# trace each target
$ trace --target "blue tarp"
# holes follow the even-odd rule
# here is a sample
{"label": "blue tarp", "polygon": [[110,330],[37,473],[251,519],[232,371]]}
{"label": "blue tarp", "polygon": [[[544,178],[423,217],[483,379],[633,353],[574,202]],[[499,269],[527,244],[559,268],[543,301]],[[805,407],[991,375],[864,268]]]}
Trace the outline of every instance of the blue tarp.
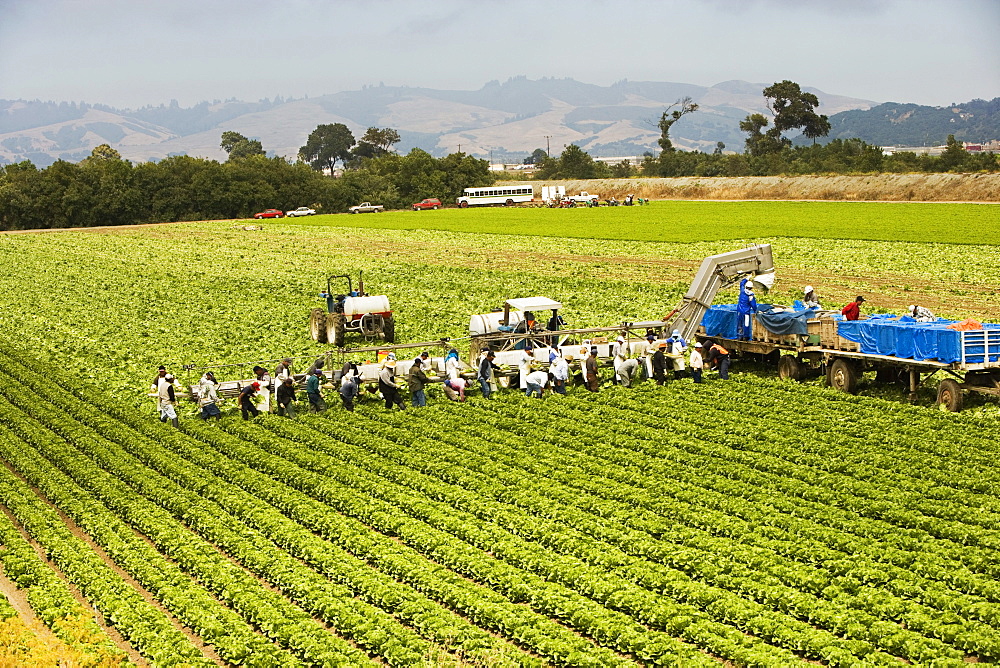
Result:
{"label": "blue tarp", "polygon": [[[918,322],[909,316],[898,317],[882,314],[876,314],[865,320],[838,322],[838,333],[841,337],[859,343],[861,352],[868,354],[884,355],[917,360],[933,360],[949,363],[962,361],[962,336],[960,331],[947,328],[956,321],[941,319],[931,322]],[[979,345],[966,345],[966,362],[971,363],[981,363],[986,356],[985,343]],[[990,346],[989,361],[997,361],[1000,350],[993,350],[998,346]],[[1000,329],[1000,325],[984,324],[984,330]]]}
{"label": "blue tarp", "polygon": [[792,334],[806,335],[808,331],[807,321],[815,316],[817,309],[802,309],[791,311],[785,310],[781,311],[759,310],[757,317],[759,322],[770,332],[781,335]]}

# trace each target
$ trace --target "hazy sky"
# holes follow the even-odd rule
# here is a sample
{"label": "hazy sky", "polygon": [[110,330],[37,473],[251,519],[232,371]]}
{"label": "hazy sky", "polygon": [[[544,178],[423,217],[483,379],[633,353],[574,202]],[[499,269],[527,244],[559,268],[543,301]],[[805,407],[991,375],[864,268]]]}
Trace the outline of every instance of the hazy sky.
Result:
{"label": "hazy sky", "polygon": [[0,0],[0,98],[83,101],[127,108],[176,100],[185,107],[203,100],[317,96],[377,83],[448,89],[478,89],[487,81],[515,76],[566,77],[603,86],[622,79],[708,84],[734,79],[766,83],[787,79],[831,93],[876,100],[940,105],[1000,95],[1000,0],[604,0],[494,0]]}

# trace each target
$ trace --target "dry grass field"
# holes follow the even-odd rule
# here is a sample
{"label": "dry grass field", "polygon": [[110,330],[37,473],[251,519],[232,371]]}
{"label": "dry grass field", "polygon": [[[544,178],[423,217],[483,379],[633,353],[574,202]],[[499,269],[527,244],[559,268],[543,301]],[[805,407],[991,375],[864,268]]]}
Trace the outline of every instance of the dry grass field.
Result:
{"label": "dry grass field", "polygon": [[[935,173],[931,174],[906,174],[770,176],[750,177],[697,177],[570,180],[545,183],[566,185],[567,194],[585,190],[605,198],[613,196],[619,199],[629,193],[650,199],[772,200],[918,201],[939,202],[1000,202],[1000,174],[968,174]],[[538,181],[528,181],[524,184],[538,184]]]}

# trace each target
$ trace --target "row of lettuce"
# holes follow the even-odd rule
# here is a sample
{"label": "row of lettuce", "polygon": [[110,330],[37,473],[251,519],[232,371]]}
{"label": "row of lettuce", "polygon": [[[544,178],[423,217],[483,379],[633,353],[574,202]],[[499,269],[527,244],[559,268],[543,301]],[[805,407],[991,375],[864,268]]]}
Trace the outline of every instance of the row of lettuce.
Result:
{"label": "row of lettuce", "polygon": [[[862,400],[745,377],[739,383],[616,391],[538,403],[513,395],[471,406],[441,406],[405,416],[363,407],[348,420],[341,412],[296,421],[227,419],[217,426],[188,421],[173,431],[43,366],[0,352],[0,453],[13,469],[0,471],[3,501],[23,530],[143,656],[273,664],[462,661],[492,665],[700,664],[779,665],[811,660],[837,665],[935,661],[939,666],[1000,657],[999,502],[990,462],[997,449],[989,434],[962,433],[935,415],[893,407],[900,415],[879,414]],[[56,506],[117,564],[115,571],[67,527]],[[821,407],[803,416],[803,391]],[[12,525],[0,533],[14,545],[21,533]],[[937,429],[957,443],[925,438]]]}

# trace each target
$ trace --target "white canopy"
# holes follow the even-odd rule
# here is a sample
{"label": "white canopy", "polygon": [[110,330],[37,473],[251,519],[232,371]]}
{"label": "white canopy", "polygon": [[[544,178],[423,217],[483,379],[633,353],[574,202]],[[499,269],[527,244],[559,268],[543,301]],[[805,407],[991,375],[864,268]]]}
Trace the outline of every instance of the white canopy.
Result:
{"label": "white canopy", "polygon": [[531,311],[535,310],[558,309],[562,309],[562,304],[543,296],[538,296],[534,297],[509,299],[505,303],[511,308],[523,311],[527,310]]}

